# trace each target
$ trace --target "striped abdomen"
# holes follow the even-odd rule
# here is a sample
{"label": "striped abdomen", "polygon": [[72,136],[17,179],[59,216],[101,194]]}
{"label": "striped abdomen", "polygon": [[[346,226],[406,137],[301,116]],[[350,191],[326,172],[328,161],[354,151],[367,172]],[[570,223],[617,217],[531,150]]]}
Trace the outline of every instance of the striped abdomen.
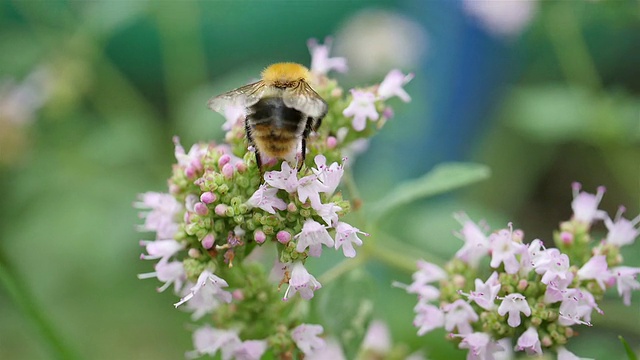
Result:
{"label": "striped abdomen", "polygon": [[295,152],[302,137],[306,124],[307,117],[297,110],[285,106],[281,97],[272,97],[270,98],[263,98],[254,105],[250,107],[246,122],[249,141],[257,148],[258,152],[269,157],[284,158],[295,156]]}

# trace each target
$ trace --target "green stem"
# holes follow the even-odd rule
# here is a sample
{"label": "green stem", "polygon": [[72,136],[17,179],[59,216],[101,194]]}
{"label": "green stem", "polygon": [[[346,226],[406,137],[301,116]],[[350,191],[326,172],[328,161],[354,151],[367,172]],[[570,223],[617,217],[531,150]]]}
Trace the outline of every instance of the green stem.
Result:
{"label": "green stem", "polygon": [[371,258],[382,262],[390,266],[409,273],[414,273],[417,269],[416,262],[419,260],[424,260],[438,265],[442,265],[447,261],[445,260],[416,248],[411,245],[401,241],[390,235],[378,230],[377,232],[383,241],[369,241],[364,243],[362,254],[365,258]]}
{"label": "green stem", "polygon": [[323,284],[330,283],[344,274],[358,267],[359,267],[367,261],[367,257],[366,254],[359,254],[356,258],[344,260],[323,274],[319,277],[319,281]]}
{"label": "green stem", "polygon": [[560,66],[568,81],[574,84],[582,84],[593,90],[598,90],[602,87],[600,78],[592,58],[589,53],[587,44],[583,36],[578,22],[571,7],[573,4],[567,1],[558,1],[554,5],[546,14],[544,18],[551,42],[555,50]]}
{"label": "green stem", "polygon": [[71,349],[63,339],[60,331],[56,329],[52,323],[46,317],[43,310],[39,306],[24,284],[9,267],[4,259],[4,257],[0,256],[0,282],[14,302],[24,315],[40,333],[45,343],[47,343],[50,349],[52,357],[58,359],[78,359],[79,357],[76,352]]}

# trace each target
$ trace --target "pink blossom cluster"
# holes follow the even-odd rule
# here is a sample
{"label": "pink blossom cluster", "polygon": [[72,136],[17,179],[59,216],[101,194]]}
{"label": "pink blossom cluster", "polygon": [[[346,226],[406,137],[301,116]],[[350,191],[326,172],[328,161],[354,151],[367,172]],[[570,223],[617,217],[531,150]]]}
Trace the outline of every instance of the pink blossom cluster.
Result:
{"label": "pink blossom cluster", "polygon": [[[640,267],[619,266],[622,261],[617,249],[621,246],[633,243],[638,235],[639,216],[632,220],[623,219],[621,211],[612,219],[604,211],[597,209],[605,189],[600,187],[596,195],[579,191],[581,186],[574,184],[574,193],[572,225],[562,224],[567,229],[588,229],[595,221],[604,220],[608,233],[600,243],[591,248],[589,243],[576,238],[587,236],[581,232],[560,234],[559,239],[560,245],[572,244],[571,253],[582,253],[575,247],[584,246],[590,253],[587,260],[575,259],[555,248],[546,248],[539,238],[527,244],[523,243],[524,233],[511,227],[488,234],[484,226],[479,226],[464,215],[457,216],[463,226],[458,235],[465,243],[445,269],[430,263],[421,261],[410,285],[396,284],[418,297],[414,322],[420,336],[437,328],[442,328],[451,333],[451,339],[457,339],[460,349],[469,349],[469,359],[493,359],[502,353],[511,353],[511,339],[515,339],[513,350],[542,356],[544,348],[556,351],[560,360],[577,358],[563,347],[568,339],[574,335],[571,325],[591,325],[592,313],[605,314],[597,305],[605,290],[615,286],[625,305],[630,305],[632,291],[640,289],[637,277]],[[483,278],[476,276],[484,259],[493,271],[490,276]]]}

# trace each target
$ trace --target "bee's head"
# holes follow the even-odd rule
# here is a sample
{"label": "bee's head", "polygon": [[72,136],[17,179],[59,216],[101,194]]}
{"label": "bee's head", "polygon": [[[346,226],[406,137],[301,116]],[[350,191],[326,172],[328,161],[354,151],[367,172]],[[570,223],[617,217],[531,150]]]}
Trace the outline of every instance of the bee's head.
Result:
{"label": "bee's head", "polygon": [[276,63],[265,68],[262,73],[262,79],[267,85],[282,88],[292,87],[297,85],[301,81],[309,81],[309,70],[305,67],[296,63]]}

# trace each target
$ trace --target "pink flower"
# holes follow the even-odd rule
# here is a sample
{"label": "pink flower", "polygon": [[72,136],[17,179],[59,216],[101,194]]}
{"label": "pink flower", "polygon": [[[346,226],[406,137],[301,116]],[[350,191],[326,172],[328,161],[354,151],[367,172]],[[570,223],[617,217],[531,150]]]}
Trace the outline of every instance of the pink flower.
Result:
{"label": "pink flower", "polygon": [[550,281],[557,279],[565,280],[569,275],[569,259],[567,255],[560,253],[560,251],[556,249],[548,249],[543,252],[543,256],[539,257],[533,267],[538,274],[543,274],[541,282],[548,285]]}
{"label": "pink flower", "polygon": [[609,281],[612,277],[611,273],[608,271],[608,267],[605,255],[598,255],[594,256],[578,270],[577,275],[579,279],[584,280],[592,279],[596,281],[603,291],[605,289],[605,283]]}
{"label": "pink flower", "polygon": [[193,339],[195,350],[185,354],[187,358],[192,359],[205,355],[209,355],[214,356],[221,349],[223,353],[223,359],[230,359],[230,355],[234,349],[238,347],[241,342],[236,332],[227,330],[222,330],[213,328],[208,325],[205,325],[195,331],[194,330]]}
{"label": "pink flower", "polygon": [[619,294],[623,299],[623,303],[628,307],[631,303],[631,292],[640,289],[640,282],[637,281],[637,277],[640,272],[640,268],[627,267],[623,266],[621,267],[617,267],[612,269],[612,271],[616,280],[617,288]]}
{"label": "pink flower", "polygon": [[304,203],[309,199],[312,206],[315,210],[321,206],[320,193],[324,188],[323,184],[318,181],[317,175],[313,174],[304,177],[299,180],[299,184],[297,190],[299,200]]}
{"label": "pink flower", "polygon": [[305,356],[305,360],[323,360],[327,359],[336,360],[346,360],[346,357],[341,346],[339,342],[332,338],[331,338],[326,342],[326,346],[324,348],[315,350],[313,353],[308,356]]}
{"label": "pink flower", "polygon": [[193,144],[188,153],[186,153],[180,142],[179,137],[175,136],[173,138],[175,146],[175,156],[178,162],[178,166],[183,169],[186,177],[191,179],[195,177],[196,173],[202,170],[202,160],[208,151],[208,147],[201,144]]}
{"label": "pink flower", "polygon": [[281,171],[272,171],[266,172],[264,176],[265,182],[274,187],[275,188],[282,189],[290,193],[295,192],[298,187],[299,181],[297,177],[297,169],[293,168],[293,170],[286,161],[283,161],[281,165]]}
{"label": "pink flower", "polygon": [[[191,318],[193,321],[197,321],[205,315],[211,313],[220,306],[221,302],[216,296],[216,289],[211,286],[204,286],[199,291],[194,294],[190,300],[185,303],[183,308],[188,312],[191,312]],[[191,289],[195,284],[192,283],[182,291],[182,295],[185,296],[191,293]]]}
{"label": "pink flower", "polygon": [[585,290],[575,289],[569,289],[566,294],[565,298],[562,302],[559,309],[559,323],[564,326],[570,326],[574,324],[580,324],[590,326],[591,314],[594,309],[603,315],[602,311],[598,306],[592,294]]}
{"label": "pink flower", "polygon": [[334,241],[329,234],[325,227],[314,220],[309,219],[306,220],[300,233],[294,236],[297,241],[296,251],[303,252],[309,247],[309,256],[318,257],[322,254],[322,246],[323,244],[329,247],[334,247]]}
{"label": "pink flower", "polygon": [[269,213],[274,214],[276,213],[275,209],[280,210],[286,210],[287,204],[283,200],[277,197],[278,188],[270,188],[265,183],[258,188],[246,203],[252,207],[257,207]]}
{"label": "pink flower", "polygon": [[221,288],[228,287],[228,283],[223,279],[215,275],[208,270],[204,270],[200,275],[197,280],[196,284],[190,288],[190,292],[185,296],[180,299],[180,301],[174,304],[176,308],[188,301],[192,298],[205,286],[209,283],[211,284],[214,296],[218,300],[226,303],[230,303],[233,295],[229,292]]}
{"label": "pink flower", "polygon": [[361,345],[361,349],[371,351],[381,356],[388,354],[392,347],[391,340],[391,335],[388,326],[383,322],[379,320],[373,320],[369,325]]}
{"label": "pink flower", "polygon": [[321,284],[316,280],[314,276],[309,273],[301,262],[295,262],[292,267],[291,276],[289,281],[289,285],[284,295],[283,300],[288,300],[294,296],[296,292],[299,292],[302,298],[306,300],[312,299],[314,295],[314,291],[321,288]]}
{"label": "pink flower", "polygon": [[574,276],[572,272],[568,272],[567,277],[564,279],[557,278],[549,282],[546,289],[544,299],[545,304],[549,304],[561,301],[565,298],[568,290],[567,287],[572,283]]}
{"label": "pink flower", "polygon": [[178,225],[175,218],[183,211],[183,207],[172,195],[168,194],[153,192],[148,192],[140,195],[141,201],[134,203],[135,208],[150,209],[150,211],[141,213],[141,216],[145,218],[145,223],[138,229],[141,231],[156,231],[156,239],[172,239],[178,229]]}
{"label": "pink flower", "polygon": [[605,225],[609,231],[606,238],[605,242],[619,247],[626,245],[632,244],[637,236],[639,235],[640,231],[636,226],[640,223],[640,215],[630,221],[622,217],[622,213],[626,210],[621,206],[613,222],[608,216],[604,220]]}
{"label": "pink flower", "polygon": [[335,226],[338,221],[338,216],[337,212],[341,211],[343,209],[334,203],[320,204],[313,205],[312,202],[312,207],[316,210],[317,214],[323,219],[328,226]]}
{"label": "pink flower", "polygon": [[574,213],[573,219],[577,221],[589,224],[598,219],[605,219],[607,215],[604,211],[597,209],[605,191],[604,187],[598,187],[596,195],[591,194],[584,192],[580,192],[581,184],[576,182],[572,184],[573,194],[574,198],[571,205]]}
{"label": "pink flower", "polygon": [[461,299],[458,299],[452,303],[444,306],[443,310],[445,314],[444,321],[444,328],[448,331],[452,331],[456,327],[459,334],[468,334],[472,332],[472,328],[470,323],[478,321],[479,317],[468,303]]}
{"label": "pink flower", "polygon": [[162,286],[156,290],[161,292],[167,289],[173,283],[175,291],[180,291],[186,278],[184,267],[182,262],[176,261],[169,262],[165,261],[161,261],[155,265],[155,272],[147,273],[138,275],[138,279],[144,279],[156,277],[160,281],[165,283]]}
{"label": "pink flower", "polygon": [[526,351],[528,355],[532,355],[536,354],[538,355],[542,355],[542,351],[538,333],[534,327],[529,327],[518,339],[515,348],[518,351]]}
{"label": "pink flower", "polygon": [[414,78],[414,74],[412,73],[405,75],[399,70],[393,68],[386,76],[379,86],[377,90],[377,94],[381,99],[385,100],[394,96],[398,96],[401,100],[408,103],[411,99],[410,97],[402,87]]}
{"label": "pink flower", "polygon": [[160,259],[160,261],[168,261],[169,258],[185,247],[175,240],[171,239],[169,240],[143,241],[140,242],[141,245],[146,247],[147,255],[143,254],[141,255],[141,259],[147,260],[151,260]]}
{"label": "pink flower", "polygon": [[465,243],[461,249],[456,252],[455,256],[461,260],[467,263],[472,267],[476,267],[481,259],[489,253],[489,239],[478,225],[471,221],[466,214],[456,214],[456,220],[463,226],[458,235]]}
{"label": "pink flower", "polygon": [[327,37],[324,45],[319,45],[316,39],[309,39],[307,43],[311,56],[311,72],[317,75],[326,75],[329,71],[334,70],[343,74],[348,69],[346,59],[342,57],[338,57],[330,58],[329,55],[332,39]]}
{"label": "pink flower", "polygon": [[459,349],[469,349],[469,352],[467,356],[467,360],[493,360],[495,354],[504,350],[503,347],[493,340],[491,338],[488,334],[481,332],[473,332],[475,333],[459,334],[457,335],[451,334],[452,337],[460,337],[463,339],[459,345]]}
{"label": "pink flower", "polygon": [[[312,170],[316,175],[319,181],[324,187],[321,192],[325,193],[330,195],[334,193],[336,189],[339,184],[343,174],[344,173],[343,166],[335,162],[328,166],[326,164],[326,158],[322,155],[317,155],[314,159],[317,168],[312,168]],[[343,159],[343,163],[344,161],[347,159]]]}
{"label": "pink flower", "polygon": [[442,280],[447,278],[447,273],[441,268],[436,265],[423,260],[418,260],[417,263],[418,271],[412,275],[414,282],[418,282],[423,284],[430,283],[437,281]]}
{"label": "pink flower", "polygon": [[557,360],[594,360],[590,358],[585,358],[579,357],[574,354],[566,349],[565,347],[561,346],[556,349],[557,355]]}
{"label": "pink flower", "polygon": [[501,289],[501,285],[498,281],[498,276],[497,272],[493,272],[491,276],[483,283],[481,279],[475,279],[475,291],[471,291],[469,294],[459,293],[467,296],[469,300],[474,302],[481,307],[486,310],[491,310],[496,307],[494,302],[500,289]]}
{"label": "pink flower", "polygon": [[361,234],[367,236],[370,234],[365,233],[354,227],[346,223],[342,222],[338,222],[336,227],[335,246],[336,250],[342,247],[344,256],[351,258],[355,257],[356,253],[353,245],[360,246],[362,245],[362,241],[357,234]]}
{"label": "pink flower", "polygon": [[238,360],[260,360],[267,349],[267,345],[268,345],[266,340],[248,340],[241,343],[233,352],[233,359]]}
{"label": "pink flower", "polygon": [[225,107],[224,110],[225,123],[222,125],[222,129],[226,131],[231,130],[233,126],[240,125],[244,120],[246,116],[246,108],[238,104],[233,104],[231,103]]}
{"label": "pink flower", "polygon": [[445,322],[445,316],[442,310],[435,306],[430,304],[420,302],[413,308],[416,315],[413,321],[413,325],[419,328],[417,334],[421,336],[437,328],[443,327]]}
{"label": "pink flower", "polygon": [[490,245],[490,250],[492,257],[490,264],[491,268],[497,268],[502,262],[504,265],[505,271],[510,274],[515,274],[519,269],[519,262],[516,257],[516,256],[521,250],[524,245],[513,241],[513,231],[511,230],[503,229],[498,232],[493,234],[489,238]]}
{"label": "pink flower", "polygon": [[326,346],[325,340],[318,336],[323,332],[323,328],[321,325],[305,324],[301,324],[292,330],[291,336],[296,345],[306,356],[310,356],[315,352],[322,349]]}
{"label": "pink flower", "polygon": [[513,293],[499,299],[503,300],[498,309],[498,314],[502,316],[508,313],[508,321],[509,326],[514,327],[519,326],[521,322],[520,313],[522,313],[527,317],[531,315],[531,310],[524,296],[518,293]]}
{"label": "pink flower", "polygon": [[351,92],[353,98],[351,102],[343,112],[344,117],[353,117],[352,124],[353,128],[357,131],[361,131],[365,129],[366,125],[366,120],[369,119],[375,121],[379,119],[379,115],[375,107],[375,95],[372,93],[360,90],[352,89]]}

